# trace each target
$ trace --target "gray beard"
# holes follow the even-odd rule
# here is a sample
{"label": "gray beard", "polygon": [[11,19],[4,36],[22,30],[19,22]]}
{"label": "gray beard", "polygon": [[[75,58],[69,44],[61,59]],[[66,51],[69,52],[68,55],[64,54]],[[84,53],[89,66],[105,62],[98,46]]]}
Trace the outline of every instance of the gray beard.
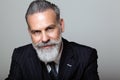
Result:
{"label": "gray beard", "polygon": [[[52,40],[47,43],[42,44],[44,43],[33,44],[33,46],[35,49],[37,53],[39,59],[44,62],[47,63],[48,62],[55,61],[58,56],[61,44],[62,40],[60,36],[59,40],[55,41],[56,40]],[[46,49],[42,48],[41,47],[41,46],[48,45],[50,44],[54,44],[55,45],[49,48],[44,48]]]}

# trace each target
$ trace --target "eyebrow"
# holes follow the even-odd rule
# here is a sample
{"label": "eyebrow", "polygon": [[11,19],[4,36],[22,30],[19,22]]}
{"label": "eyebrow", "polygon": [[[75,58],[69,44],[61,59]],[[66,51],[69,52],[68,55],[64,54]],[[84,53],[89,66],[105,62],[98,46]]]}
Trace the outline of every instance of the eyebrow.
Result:
{"label": "eyebrow", "polygon": [[38,32],[42,32],[39,30],[32,30],[29,32],[33,33]]}
{"label": "eyebrow", "polygon": [[[52,24],[48,26],[44,29],[46,30],[50,28],[55,28],[57,26],[54,24]],[[35,29],[32,30],[32,28],[31,30],[29,26],[29,30],[32,32],[40,32],[42,30],[37,29],[33,30]]]}
{"label": "eyebrow", "polygon": [[54,24],[52,24],[48,26],[47,25],[46,29],[49,28],[53,28],[57,26]]}

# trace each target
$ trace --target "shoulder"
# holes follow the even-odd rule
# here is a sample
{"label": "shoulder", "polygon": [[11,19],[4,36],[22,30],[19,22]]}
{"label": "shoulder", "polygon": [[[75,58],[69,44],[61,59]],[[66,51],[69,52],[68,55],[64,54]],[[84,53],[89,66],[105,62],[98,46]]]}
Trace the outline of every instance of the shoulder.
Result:
{"label": "shoulder", "polygon": [[64,42],[65,46],[70,47],[73,49],[77,50],[78,51],[88,52],[91,51],[96,51],[96,49],[92,47],[85,45],[77,43],[72,41],[68,41],[65,39],[63,39],[63,44]]}
{"label": "shoulder", "polygon": [[96,51],[96,49],[92,47],[86,45],[75,43],[77,42],[69,42],[70,46],[72,46],[72,48],[77,49],[80,51],[88,52],[91,51]]}
{"label": "shoulder", "polygon": [[12,55],[12,59],[14,59],[21,60],[21,59],[29,57],[31,55],[30,52],[35,50],[33,49],[32,45],[33,44],[29,44],[15,48]]}
{"label": "shoulder", "polygon": [[25,50],[31,48],[32,48],[32,44],[29,44],[25,45],[15,48],[15,50],[20,50],[18,51]]}
{"label": "shoulder", "polygon": [[88,57],[95,56],[97,57],[97,50],[95,48],[85,45],[79,44],[74,42],[70,42],[71,45],[74,50],[77,51],[76,53],[81,56],[82,54],[82,58],[84,56],[90,58]]}
{"label": "shoulder", "polygon": [[13,53],[16,53],[18,55],[23,53],[24,52],[28,51],[28,50],[32,49],[32,44],[29,44],[15,48]]}
{"label": "shoulder", "polygon": [[72,51],[76,58],[77,58],[81,60],[82,59],[83,60],[87,59],[86,60],[90,58],[91,56],[95,58],[97,58],[97,52],[95,48],[85,45],[76,43],[77,42],[72,42],[65,40],[62,41],[66,44],[64,45],[67,45],[67,48],[68,46],[71,51],[71,53]]}

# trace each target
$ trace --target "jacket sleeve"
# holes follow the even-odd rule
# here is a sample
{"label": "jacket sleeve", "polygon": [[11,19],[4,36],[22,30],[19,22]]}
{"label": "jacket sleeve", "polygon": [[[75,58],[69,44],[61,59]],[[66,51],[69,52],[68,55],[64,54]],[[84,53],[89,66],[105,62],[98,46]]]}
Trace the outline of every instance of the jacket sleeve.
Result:
{"label": "jacket sleeve", "polygon": [[15,49],[13,53],[12,58],[10,69],[9,74],[7,78],[4,80],[22,80],[22,75],[20,67],[18,62],[19,58],[18,53],[19,53],[17,49]]}
{"label": "jacket sleeve", "polygon": [[97,64],[97,60],[98,56],[97,55],[97,51],[94,49],[92,49],[91,54],[89,58],[89,60],[87,66],[86,66],[83,78],[83,80],[99,80],[98,72],[97,71],[98,65]]}

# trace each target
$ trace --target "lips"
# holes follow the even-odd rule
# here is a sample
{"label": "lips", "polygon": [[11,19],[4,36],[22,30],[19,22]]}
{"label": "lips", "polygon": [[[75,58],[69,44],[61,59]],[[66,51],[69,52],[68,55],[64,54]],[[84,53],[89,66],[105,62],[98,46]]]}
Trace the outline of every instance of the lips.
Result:
{"label": "lips", "polygon": [[55,45],[44,45],[46,46],[41,46],[41,48],[47,48],[45,49],[53,47]]}

